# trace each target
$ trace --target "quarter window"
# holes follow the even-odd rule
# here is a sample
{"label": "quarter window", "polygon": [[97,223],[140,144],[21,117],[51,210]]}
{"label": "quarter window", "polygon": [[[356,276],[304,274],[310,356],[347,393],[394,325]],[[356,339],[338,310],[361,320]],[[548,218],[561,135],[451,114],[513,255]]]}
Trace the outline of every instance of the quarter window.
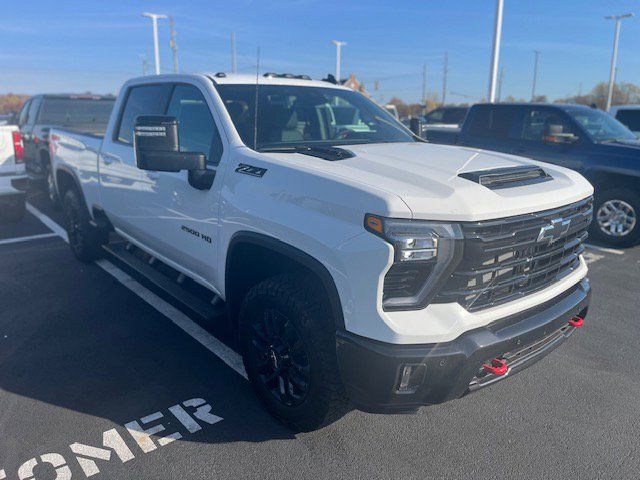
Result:
{"label": "quarter window", "polygon": [[166,108],[171,88],[170,85],[145,85],[131,88],[127,97],[126,102],[121,118],[117,140],[126,143],[131,144],[133,140],[133,130],[136,117],[140,115],[163,115]]}

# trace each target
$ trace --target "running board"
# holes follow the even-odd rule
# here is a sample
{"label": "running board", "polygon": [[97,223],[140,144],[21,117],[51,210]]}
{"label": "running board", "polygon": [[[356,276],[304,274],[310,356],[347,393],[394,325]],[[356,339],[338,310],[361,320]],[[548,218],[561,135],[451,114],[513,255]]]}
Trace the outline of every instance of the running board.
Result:
{"label": "running board", "polygon": [[148,281],[164,293],[168,295],[183,306],[192,313],[206,320],[211,320],[226,314],[224,302],[219,301],[214,304],[188,292],[180,286],[180,284],[155,269],[147,262],[137,257],[133,253],[134,249],[127,249],[126,243],[113,243],[103,246],[104,250],[117,260],[121,262]]}

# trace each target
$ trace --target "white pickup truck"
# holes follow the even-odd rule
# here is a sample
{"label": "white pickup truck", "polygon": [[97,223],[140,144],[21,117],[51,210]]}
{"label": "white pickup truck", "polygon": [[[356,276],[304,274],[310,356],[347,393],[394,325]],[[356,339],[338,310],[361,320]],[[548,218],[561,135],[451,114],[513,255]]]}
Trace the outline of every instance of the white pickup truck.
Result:
{"label": "white pickup truck", "polygon": [[[259,398],[273,415],[295,430],[311,430],[331,420],[351,405],[368,412],[412,411],[423,405],[457,398],[514,374],[547,354],[583,325],[590,296],[586,265],[581,255],[592,213],[592,186],[574,171],[513,156],[454,146],[431,145],[414,136],[383,109],[360,94],[327,81],[314,81],[305,76],[266,74],[261,77],[220,74],[146,76],[128,81],[122,88],[103,138],[52,129],[49,142],[57,189],[64,206],[71,249],[81,261],[91,261],[106,250],[197,314],[212,320],[224,306],[225,318],[236,330],[247,374]],[[562,367],[550,373],[562,375]]]}
{"label": "white pickup truck", "polygon": [[9,125],[0,126],[0,219],[11,221],[17,221],[23,217],[25,210],[25,201],[28,178],[25,172],[24,157],[24,149],[20,132],[17,126]]}

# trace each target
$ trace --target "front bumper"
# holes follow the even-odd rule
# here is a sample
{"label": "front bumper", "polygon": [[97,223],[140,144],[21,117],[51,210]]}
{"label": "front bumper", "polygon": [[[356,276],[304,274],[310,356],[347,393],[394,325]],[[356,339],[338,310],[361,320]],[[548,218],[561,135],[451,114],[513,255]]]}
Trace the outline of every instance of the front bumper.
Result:
{"label": "front bumper", "polygon": [[[345,389],[353,404],[359,409],[372,412],[396,412],[413,410],[422,405],[437,403],[457,398],[514,374],[533,364],[564,342],[576,329],[567,322],[575,316],[586,317],[591,293],[587,278],[557,297],[536,307],[497,321],[487,326],[466,332],[451,342],[423,345],[397,345],[374,341],[343,331],[337,332],[336,347],[339,367]],[[483,373],[482,366],[493,358],[505,358],[509,367],[508,374],[501,376]],[[409,365],[415,366],[415,374],[410,383],[416,387],[408,392],[399,392],[398,388],[403,367]]]}

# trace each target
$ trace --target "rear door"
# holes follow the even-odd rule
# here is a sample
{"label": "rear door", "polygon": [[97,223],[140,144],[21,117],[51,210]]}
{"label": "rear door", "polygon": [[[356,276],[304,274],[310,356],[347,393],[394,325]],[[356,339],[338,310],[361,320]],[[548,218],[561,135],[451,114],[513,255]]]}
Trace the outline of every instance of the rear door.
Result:
{"label": "rear door", "polygon": [[507,153],[515,153],[520,145],[522,133],[522,119],[524,112],[524,108],[520,106],[508,105],[487,105],[475,105],[470,111],[463,127],[464,131],[460,137],[460,145]]}
{"label": "rear door", "polygon": [[566,167],[579,171],[582,167],[582,160],[585,154],[584,149],[585,139],[579,138],[577,142],[570,144],[558,144],[545,142],[544,139],[548,132],[554,129],[560,133],[573,134],[580,137],[581,132],[576,129],[573,123],[566,113],[559,109],[541,106],[535,106],[527,108],[523,124],[523,137],[521,145],[516,153],[533,159]]}
{"label": "rear door", "polygon": [[133,127],[137,116],[148,114],[164,114],[171,94],[171,85],[165,83],[136,85],[123,92],[124,97],[114,129],[105,136],[98,160],[99,174],[101,186],[102,205],[114,226],[131,239],[139,242],[148,243],[151,234],[147,230],[148,218],[154,210],[153,203],[156,199],[154,190],[158,176],[157,172],[149,172],[138,169],[135,162],[133,147]]}

